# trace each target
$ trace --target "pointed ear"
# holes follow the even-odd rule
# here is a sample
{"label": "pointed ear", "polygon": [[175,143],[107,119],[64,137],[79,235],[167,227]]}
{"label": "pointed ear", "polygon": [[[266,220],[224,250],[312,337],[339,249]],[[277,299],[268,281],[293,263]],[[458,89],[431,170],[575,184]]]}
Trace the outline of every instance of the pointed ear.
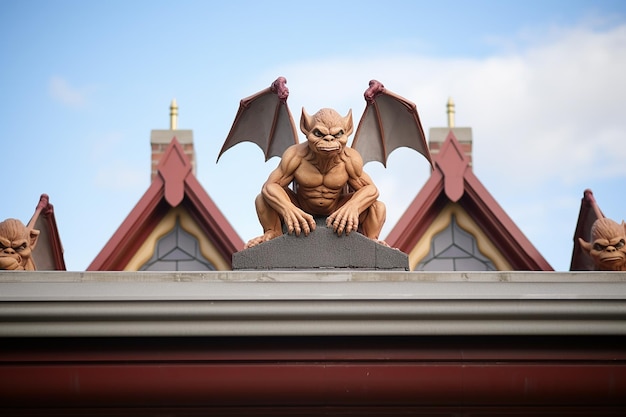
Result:
{"label": "pointed ear", "polygon": [[625,236],[626,234],[626,223],[623,219],[622,224],[624,231]]}
{"label": "pointed ear", "polygon": [[585,241],[581,238],[578,238],[581,248],[589,255],[592,248],[592,247],[591,243]]}
{"label": "pointed ear", "polygon": [[349,137],[352,133],[354,128],[352,114],[352,110],[350,109],[347,114],[344,118],[344,128],[346,132],[345,135]]}
{"label": "pointed ear", "polygon": [[304,108],[303,106],[302,109],[302,113],[300,123],[300,129],[307,137],[310,132],[313,126],[313,118],[308,114]]}
{"label": "pointed ear", "polygon": [[35,229],[31,229],[29,232],[30,243],[30,247],[32,251],[35,247],[37,243],[39,235],[40,235],[40,231]]}

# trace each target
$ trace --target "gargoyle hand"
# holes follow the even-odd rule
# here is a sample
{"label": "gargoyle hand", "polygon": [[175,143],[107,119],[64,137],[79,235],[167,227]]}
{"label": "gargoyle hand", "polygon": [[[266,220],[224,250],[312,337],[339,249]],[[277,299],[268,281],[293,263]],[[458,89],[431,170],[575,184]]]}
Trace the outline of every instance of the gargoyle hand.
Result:
{"label": "gargoyle hand", "polygon": [[303,233],[307,237],[313,229],[314,230],[316,225],[315,220],[312,215],[305,212],[294,205],[290,205],[292,206],[285,209],[282,215],[283,220],[287,228],[288,234],[295,233],[296,237]]}
{"label": "gargoyle hand", "polygon": [[346,204],[330,215],[327,219],[326,223],[328,227],[332,227],[334,232],[340,235],[345,232],[346,235],[350,234],[352,231],[356,231],[359,225],[359,209],[350,203],[346,203]]}

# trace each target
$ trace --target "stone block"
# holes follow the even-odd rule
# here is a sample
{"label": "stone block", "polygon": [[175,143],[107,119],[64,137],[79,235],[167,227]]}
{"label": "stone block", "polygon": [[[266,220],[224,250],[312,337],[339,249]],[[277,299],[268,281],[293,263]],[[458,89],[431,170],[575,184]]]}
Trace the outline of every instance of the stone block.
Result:
{"label": "stone block", "polygon": [[281,270],[304,269],[331,269],[400,270],[405,271],[409,270],[408,256],[399,250],[388,247],[372,240],[357,232],[353,232],[349,235],[338,235],[325,225],[325,218],[316,218],[316,229],[307,236],[300,236],[284,234],[279,237],[233,254],[233,270],[263,270],[276,269]]}

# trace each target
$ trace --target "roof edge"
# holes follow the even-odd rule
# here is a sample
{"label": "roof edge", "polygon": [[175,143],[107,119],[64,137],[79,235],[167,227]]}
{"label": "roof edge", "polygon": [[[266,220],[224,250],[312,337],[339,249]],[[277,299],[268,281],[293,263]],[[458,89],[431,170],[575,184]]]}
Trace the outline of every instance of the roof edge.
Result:
{"label": "roof edge", "polygon": [[[0,274],[0,278],[10,277],[14,282],[0,281],[0,337],[131,337],[250,336],[445,335],[626,335],[626,282],[621,275],[608,273],[505,273],[510,281],[499,281],[503,273],[471,273],[456,273],[424,274],[415,272],[382,274],[405,280],[386,281],[353,281],[373,276],[363,273],[338,274],[351,281],[336,282],[320,281],[320,277],[335,274],[303,272],[297,274],[312,281],[262,282],[265,273],[251,272],[245,275],[250,281],[232,281],[243,273],[220,272],[183,275],[197,279],[184,282],[179,273],[157,274],[142,274],[141,280],[128,281],[129,273],[56,273],[55,277],[75,282],[47,282],[35,273],[24,273],[19,281],[10,273]],[[427,281],[430,276],[439,276],[443,281]],[[281,273],[272,273],[273,277],[281,277]],[[285,277],[293,277],[295,273],[286,273]]]}

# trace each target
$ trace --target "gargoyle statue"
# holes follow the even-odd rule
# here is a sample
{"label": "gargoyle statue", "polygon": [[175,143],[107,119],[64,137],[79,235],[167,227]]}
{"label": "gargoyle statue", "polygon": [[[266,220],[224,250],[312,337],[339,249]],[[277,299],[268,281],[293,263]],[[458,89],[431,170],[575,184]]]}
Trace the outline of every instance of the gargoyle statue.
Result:
{"label": "gargoyle statue", "polygon": [[16,219],[7,219],[0,223],[0,270],[35,270],[34,263],[31,258],[32,251],[36,244],[40,231],[32,229],[28,230],[26,226],[20,221]]}
{"label": "gargoyle statue", "polygon": [[606,218],[601,218],[595,221],[591,229],[591,236],[592,242],[587,242],[579,237],[579,242],[583,250],[590,255],[597,269],[601,271],[626,271],[626,224],[623,220],[621,225],[610,219]]}
{"label": "gargoyle statue", "polygon": [[378,238],[385,220],[386,206],[378,199],[379,191],[363,168],[363,164],[374,159],[386,165],[388,154],[400,146],[410,147],[421,153],[431,162],[430,155],[415,104],[385,89],[380,82],[373,80],[365,93],[366,107],[351,147],[347,147],[347,142],[354,129],[351,109],[344,117],[333,109],[323,108],[311,116],[302,108],[300,129],[306,137],[306,142],[298,143],[295,125],[286,103],[289,92],[285,78],[279,77],[270,87],[241,101],[240,107],[230,132],[218,156],[237,143],[250,140],[264,150],[266,161],[272,156],[283,154],[279,165],[269,176],[255,200],[256,211],[264,234],[247,242],[246,249],[282,235],[284,223],[289,234],[308,235],[316,228],[315,216],[326,216],[326,225],[339,235],[359,231],[364,235],[383,244]]}

